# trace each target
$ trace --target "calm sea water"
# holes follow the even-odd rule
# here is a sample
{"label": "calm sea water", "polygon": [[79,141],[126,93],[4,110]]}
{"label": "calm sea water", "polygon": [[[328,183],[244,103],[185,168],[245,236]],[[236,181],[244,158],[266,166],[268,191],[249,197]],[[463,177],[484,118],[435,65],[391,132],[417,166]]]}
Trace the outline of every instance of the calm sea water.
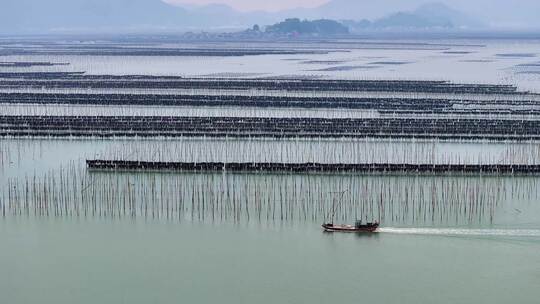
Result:
{"label": "calm sea water", "polygon": [[540,274],[540,235],[525,237],[505,234],[502,228],[497,236],[482,230],[469,235],[466,228],[458,231],[436,228],[415,234],[410,230],[402,229],[370,235],[340,234],[323,233],[317,224],[261,226],[253,225],[213,225],[179,222],[162,223],[150,221],[66,219],[56,218],[32,219],[20,218],[1,219],[2,249],[0,253],[0,290],[3,303],[170,303],[186,302],[257,303],[314,303],[375,301],[389,303],[538,303]]}
{"label": "calm sea water", "polygon": [[[0,60],[7,62],[26,61],[39,61],[63,63],[71,63],[67,65],[47,67],[15,68],[4,67],[1,71],[64,71],[85,72],[91,75],[174,75],[190,77],[289,77],[293,76],[347,79],[387,79],[446,80],[461,83],[485,83],[517,85],[520,89],[539,92],[540,78],[538,68],[540,41],[532,39],[520,40],[501,39],[479,40],[426,40],[404,41],[404,45],[397,41],[376,40],[372,41],[359,39],[356,44],[327,54],[273,55],[230,57],[129,56],[75,56],[53,55],[19,55],[1,56]],[[322,49],[334,48],[326,44],[321,44]],[[235,46],[241,48],[247,45],[240,43]],[[277,46],[271,45],[261,46],[272,48]],[[310,47],[317,48],[317,44]]]}
{"label": "calm sea water", "polygon": [[[380,302],[387,303],[539,303],[540,296],[540,206],[538,192],[540,177],[306,175],[241,175],[161,173],[123,173],[87,172],[83,165],[86,158],[122,158],[166,160],[332,161],[502,162],[540,163],[539,143],[406,142],[296,141],[115,140],[0,139],[0,303],[278,303]],[[323,55],[247,56],[239,58],[68,56],[3,56],[2,61],[44,61],[67,62],[71,65],[46,69],[85,71],[90,74],[141,74],[203,76],[249,75],[264,76],[300,75],[336,78],[427,79],[514,84],[523,89],[538,91],[540,80],[536,67],[539,45],[537,41],[461,41],[453,46],[423,50],[361,49]],[[381,219],[383,227],[379,233],[369,235],[324,233],[320,227],[335,199],[333,192],[347,190],[336,213],[340,222],[351,223],[356,215]],[[109,109],[44,109],[45,113],[106,113]],[[132,113],[185,113],[184,109],[132,109]],[[531,53],[533,57],[503,57],[505,53]],[[282,110],[269,110],[258,115],[288,115]],[[329,60],[341,61],[327,71]],[[302,116],[322,115],[305,110]],[[405,62],[399,65],[383,64],[389,61]],[[0,109],[28,113],[27,109]],[[54,195],[44,200],[43,193]]]}
{"label": "calm sea water", "polygon": [[[118,184],[117,193],[85,204],[95,204],[101,212],[74,213],[78,202],[70,202],[68,213],[35,213],[35,207],[19,208],[9,205],[4,194],[2,207],[8,211],[0,220],[1,249],[0,254],[0,292],[3,303],[144,303],[211,302],[234,303],[315,303],[365,301],[394,303],[537,303],[540,280],[540,207],[536,192],[538,182],[536,177],[509,178],[445,177],[325,176],[233,175],[229,176],[170,173],[124,173],[120,175],[98,172],[88,175],[105,182],[89,186],[97,192],[110,192],[109,184]],[[334,196],[317,197],[322,193],[346,189],[353,193],[343,198],[344,209],[338,212],[343,222],[351,222],[346,209],[356,206],[358,210],[370,204],[362,188],[367,184],[370,194],[376,197],[391,190],[400,193],[421,189],[447,189],[451,185],[485,196],[483,212],[438,209],[436,218],[422,216],[412,219],[410,213],[424,209],[411,201],[407,211],[398,196],[386,197],[382,232],[370,235],[324,233],[320,227]],[[51,140],[3,140],[3,152],[11,151],[11,160],[5,161],[1,171],[5,179],[49,176],[61,166],[80,166],[82,158],[111,150],[110,145],[127,145],[120,142],[85,140],[81,141]],[[144,213],[145,196],[134,201],[135,214],[122,212],[122,193],[136,187],[135,195],[143,195],[155,181],[179,187],[187,193],[165,191],[168,202],[183,201],[182,212],[169,215],[150,194],[145,200],[153,202],[148,213]],[[486,194],[505,184],[506,195],[498,200]],[[323,200],[322,209],[307,208],[307,217],[301,214],[307,200],[317,206]],[[216,190],[226,185],[236,193],[227,199],[225,194]],[[229,204],[245,205],[238,216]],[[465,194],[462,202],[465,207],[476,201]],[[483,146],[468,143],[465,147],[481,151]],[[496,145],[486,150],[498,155],[501,148]],[[436,204],[461,204],[439,198]],[[223,207],[210,212],[209,201]],[[470,191],[480,184],[485,186],[479,193]],[[442,186],[428,186],[434,179]],[[459,152],[459,144],[449,145]]]}

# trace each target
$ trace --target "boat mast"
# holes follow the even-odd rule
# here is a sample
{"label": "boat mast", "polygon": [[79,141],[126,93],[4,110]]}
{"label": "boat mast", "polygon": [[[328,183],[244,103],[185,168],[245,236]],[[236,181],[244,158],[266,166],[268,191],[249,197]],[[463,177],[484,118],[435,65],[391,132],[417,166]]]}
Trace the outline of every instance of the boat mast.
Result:
{"label": "boat mast", "polygon": [[[334,221],[336,202],[335,196],[334,195],[332,207],[332,212],[331,223],[333,226],[334,222]],[[340,200],[341,202],[343,195],[349,190],[345,190],[340,192],[329,192],[335,194],[339,194],[340,196]]]}

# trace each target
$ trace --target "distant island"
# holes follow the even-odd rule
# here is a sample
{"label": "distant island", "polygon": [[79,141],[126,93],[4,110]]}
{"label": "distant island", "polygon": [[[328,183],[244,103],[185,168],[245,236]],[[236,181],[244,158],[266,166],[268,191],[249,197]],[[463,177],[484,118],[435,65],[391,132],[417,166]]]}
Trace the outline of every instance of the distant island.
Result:
{"label": "distant island", "polygon": [[480,22],[473,19],[466,14],[451,8],[441,3],[431,3],[420,6],[415,11],[400,11],[378,19],[372,20],[363,19],[359,21],[353,20],[345,20],[339,21],[350,28],[351,33],[382,30],[397,30],[401,31],[408,30],[444,30],[453,29],[476,28],[482,28],[484,25]]}
{"label": "distant island", "polygon": [[308,37],[326,37],[340,35],[348,35],[350,32],[348,26],[338,21],[328,19],[308,20],[302,20],[298,18],[290,18],[276,24],[265,26],[260,26],[256,24],[253,27],[243,31],[223,33],[224,32],[188,32],[181,35],[185,39],[194,40],[217,39],[260,39],[283,38]]}
{"label": "distant island", "polygon": [[293,35],[321,35],[325,36],[332,35],[342,35],[349,34],[349,28],[341,23],[328,19],[322,19],[310,21],[308,20],[301,20],[298,18],[290,18],[283,21],[266,27],[265,32],[268,34]]}
{"label": "distant island", "polygon": [[354,34],[360,34],[368,32],[401,31],[430,31],[451,30],[473,28],[482,28],[483,24],[474,20],[466,14],[439,3],[430,3],[421,6],[412,11],[400,11],[377,19],[347,20],[318,19],[314,20],[295,18],[289,18],[271,25],[255,25],[251,28],[243,31],[226,33],[206,32],[195,33],[191,32],[182,35],[187,39],[257,39],[319,37],[325,37]]}

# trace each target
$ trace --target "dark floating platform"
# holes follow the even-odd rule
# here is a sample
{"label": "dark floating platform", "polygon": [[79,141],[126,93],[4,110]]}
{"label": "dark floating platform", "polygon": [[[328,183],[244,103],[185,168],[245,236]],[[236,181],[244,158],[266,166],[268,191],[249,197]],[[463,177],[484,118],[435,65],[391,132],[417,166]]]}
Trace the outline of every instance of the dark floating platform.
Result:
{"label": "dark floating platform", "polygon": [[[491,104],[495,102],[467,101],[459,101],[443,99],[397,98],[360,98],[338,97],[298,97],[276,96],[257,96],[225,95],[221,96],[209,95],[181,95],[149,94],[60,94],[38,93],[8,93],[0,92],[0,104],[32,104],[65,105],[132,105],[155,106],[200,106],[211,107],[234,106],[259,107],[263,108],[267,107],[286,108],[290,107],[305,108],[338,108],[392,110],[439,111],[455,111],[454,105],[458,103],[472,103],[480,105]],[[510,102],[508,104],[528,105],[533,103],[532,101]],[[504,104],[503,100],[498,102],[499,106]]]}
{"label": "dark floating platform", "polygon": [[44,66],[42,67],[57,66],[62,66],[69,65],[69,63],[63,63],[43,62],[36,62],[33,61],[29,62],[0,62],[0,67],[24,68],[27,67]]}
{"label": "dark floating platform", "polygon": [[340,164],[302,163],[237,163],[203,162],[196,163],[186,162],[155,162],[133,161],[109,160],[86,160],[88,169],[101,170],[152,170],[198,172],[220,172],[224,171],[233,172],[273,172],[296,173],[400,173],[419,174],[423,173],[440,174],[456,173],[457,174],[501,174],[508,175],[521,174],[540,174],[540,165],[502,165],[498,164],[478,165],[447,165],[425,164],[382,164],[384,163]]}
{"label": "dark floating platform", "polygon": [[74,45],[67,48],[62,48],[58,49],[48,48],[31,49],[25,48],[6,48],[0,49],[0,56],[27,55],[50,55],[73,56],[185,56],[208,57],[254,56],[255,55],[285,55],[308,54],[326,54],[330,51],[311,49],[313,50],[302,49],[296,50],[292,49],[268,48],[254,48],[250,49],[238,48],[225,48],[221,49],[209,48],[179,48],[147,47],[135,47],[109,46],[110,47],[99,46],[95,47]]}
{"label": "dark floating platform", "polygon": [[3,80],[0,87],[19,88],[46,88],[59,89],[63,88],[104,89],[196,89],[223,90],[269,90],[292,91],[330,91],[339,92],[343,91],[358,92],[385,92],[418,93],[459,94],[486,94],[509,95],[521,95],[529,93],[518,91],[517,87],[512,85],[478,84],[464,84],[441,81],[393,80],[345,80],[311,79],[233,78],[187,78],[172,76],[145,76],[139,75],[123,76],[101,75],[84,75],[84,73],[52,72],[31,72],[25,73],[1,72],[0,77]]}
{"label": "dark floating platform", "polygon": [[[514,100],[510,98],[503,100],[487,100],[447,99],[392,97],[303,97],[278,96],[206,95],[146,94],[108,94],[98,93],[94,94],[56,93],[22,93],[0,92],[0,104],[80,105],[100,105],[104,106],[115,105],[160,106],[193,106],[216,107],[252,107],[265,108],[342,109],[373,110],[385,115],[414,114],[446,114],[469,115],[475,114],[486,115],[540,115],[540,110],[530,108],[536,106],[538,102],[534,100]],[[469,105],[474,105],[479,108],[471,109]]]}
{"label": "dark floating platform", "polygon": [[244,138],[397,138],[475,140],[507,140],[524,141],[540,139],[540,121],[532,120],[441,119],[387,118],[359,119],[295,118],[218,117],[177,117],[155,116],[0,116],[0,137],[42,136],[59,137],[217,137]]}

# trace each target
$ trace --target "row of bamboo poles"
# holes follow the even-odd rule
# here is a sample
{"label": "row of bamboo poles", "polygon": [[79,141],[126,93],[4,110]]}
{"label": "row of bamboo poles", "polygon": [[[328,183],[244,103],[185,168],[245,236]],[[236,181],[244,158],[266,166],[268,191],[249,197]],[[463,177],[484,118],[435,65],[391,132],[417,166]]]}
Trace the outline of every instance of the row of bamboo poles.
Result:
{"label": "row of bamboo poles", "polygon": [[[3,216],[134,218],[223,222],[248,222],[253,221],[276,222],[321,221],[328,220],[328,212],[331,208],[336,207],[336,220],[347,222],[355,219],[378,220],[386,223],[413,224],[449,224],[456,225],[482,223],[491,223],[496,219],[501,206],[506,203],[520,201],[530,202],[538,199],[539,179],[532,177],[474,177],[345,175],[216,174],[128,173],[89,173],[75,161],[68,166],[50,171],[41,177],[31,176],[8,179],[0,197],[0,208]],[[335,191],[345,191],[337,198]]]}

